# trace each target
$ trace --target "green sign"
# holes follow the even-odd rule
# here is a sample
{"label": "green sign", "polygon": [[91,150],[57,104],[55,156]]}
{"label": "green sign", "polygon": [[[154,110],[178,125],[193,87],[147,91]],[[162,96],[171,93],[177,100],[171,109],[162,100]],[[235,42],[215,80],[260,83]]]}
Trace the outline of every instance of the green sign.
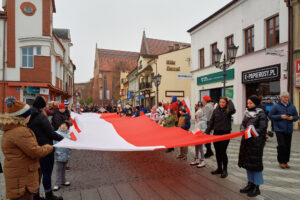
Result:
{"label": "green sign", "polygon": [[233,97],[234,91],[232,87],[231,88],[227,88],[225,89],[226,97],[228,97],[232,99],[233,99]]}
{"label": "green sign", "polygon": [[40,88],[38,87],[26,87],[26,92],[30,94],[40,94]]}
{"label": "green sign", "polygon": [[[211,83],[220,82],[224,80],[223,73],[224,72],[218,72],[216,73],[210,74],[203,76],[197,78],[197,85],[202,85]],[[230,69],[226,71],[226,80],[230,80],[234,79],[234,69]]]}

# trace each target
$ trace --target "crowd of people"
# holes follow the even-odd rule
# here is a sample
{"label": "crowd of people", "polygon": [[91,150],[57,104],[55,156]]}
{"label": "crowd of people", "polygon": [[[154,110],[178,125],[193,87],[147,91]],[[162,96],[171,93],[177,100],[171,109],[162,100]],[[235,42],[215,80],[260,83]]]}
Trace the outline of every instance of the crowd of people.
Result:
{"label": "crowd of people", "polygon": [[[234,104],[229,97],[221,97],[217,103],[213,103],[211,97],[205,96],[195,106],[195,126],[191,131],[191,116],[187,107],[174,96],[170,103],[160,103],[149,110],[142,105],[134,107],[128,104],[124,105],[105,106],[91,105],[82,105],[78,103],[70,105],[68,101],[64,101],[64,103],[52,102],[46,107],[46,103],[43,97],[38,96],[31,107],[11,97],[6,98],[7,115],[0,115],[0,123],[3,127],[2,150],[5,158],[4,167],[4,173],[6,185],[6,194],[9,199],[36,199],[60,200],[64,198],[53,195],[53,190],[57,191],[63,186],[68,186],[72,183],[67,181],[65,176],[67,164],[71,157],[71,150],[64,148],[53,148],[53,144],[65,138],[71,140],[69,128],[73,125],[70,116],[70,112],[96,112],[100,113],[111,112],[119,113],[123,117],[137,117],[145,115],[155,122],[165,127],[177,127],[194,132],[202,131],[204,134],[223,135],[231,133],[232,129],[232,117],[236,112]],[[273,104],[269,98],[263,106],[260,97],[253,95],[247,99],[247,107],[240,127],[241,131],[247,132],[251,129],[256,133],[248,137],[242,136],[238,158],[238,166],[246,170],[248,183],[240,192],[245,193],[250,197],[254,197],[260,194],[259,186],[264,183],[263,174],[263,152],[266,141],[275,131],[278,143],[277,152],[277,158],[279,165],[282,169],[290,168],[289,164],[293,126],[293,122],[298,120],[298,114],[294,105],[289,102],[289,96],[288,92],[281,92],[279,103]],[[230,140],[213,142],[217,164],[217,168],[210,173],[225,179],[228,175],[228,157],[226,153]],[[214,155],[211,144],[205,144],[206,150],[204,154],[204,145],[195,145],[195,157],[189,164],[201,168],[206,166],[205,160]],[[180,147],[180,152],[176,157],[181,160],[187,160],[188,147]],[[54,163],[56,164],[56,176],[54,188],[52,186],[51,180]],[[40,196],[40,182],[42,182],[45,193],[45,198]],[[165,153],[173,152],[175,148],[168,148]],[[267,131],[269,122],[271,122],[271,131]],[[0,164],[0,173],[2,168]]]}

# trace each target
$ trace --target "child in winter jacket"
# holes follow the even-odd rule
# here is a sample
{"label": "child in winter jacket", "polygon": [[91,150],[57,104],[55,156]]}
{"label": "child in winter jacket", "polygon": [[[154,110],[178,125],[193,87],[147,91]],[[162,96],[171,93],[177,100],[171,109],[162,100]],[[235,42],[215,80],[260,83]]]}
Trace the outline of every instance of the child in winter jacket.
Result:
{"label": "child in winter jacket", "polygon": [[[179,110],[180,116],[178,122],[178,127],[179,127],[185,130],[189,130],[190,126],[190,116],[188,112],[187,114],[187,110],[186,107],[182,106],[181,106]],[[177,157],[178,159],[185,160],[187,159],[188,147],[180,147],[180,153]]]}
{"label": "child in winter jacket", "polygon": [[[56,171],[56,178],[55,185],[53,189],[55,191],[59,190],[61,185],[68,186],[70,186],[70,182],[67,182],[66,179],[65,175],[66,167],[67,163],[71,156],[71,150],[67,148],[59,148],[55,147],[55,151]],[[68,121],[64,121],[56,132],[65,138],[71,139],[70,134],[70,129],[69,131],[70,126],[70,122]]]}

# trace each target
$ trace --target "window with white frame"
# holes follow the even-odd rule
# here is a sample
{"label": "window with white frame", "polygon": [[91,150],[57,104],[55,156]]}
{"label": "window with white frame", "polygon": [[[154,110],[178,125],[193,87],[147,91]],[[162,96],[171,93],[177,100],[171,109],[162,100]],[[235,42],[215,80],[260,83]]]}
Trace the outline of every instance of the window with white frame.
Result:
{"label": "window with white frame", "polygon": [[22,67],[25,68],[33,68],[34,66],[34,56],[36,55],[40,56],[41,54],[41,46],[33,46],[29,47],[23,47],[22,50]]}
{"label": "window with white frame", "polygon": [[33,51],[34,47],[24,47],[26,48],[22,48],[22,67],[27,68],[33,68],[34,66],[34,56]]}

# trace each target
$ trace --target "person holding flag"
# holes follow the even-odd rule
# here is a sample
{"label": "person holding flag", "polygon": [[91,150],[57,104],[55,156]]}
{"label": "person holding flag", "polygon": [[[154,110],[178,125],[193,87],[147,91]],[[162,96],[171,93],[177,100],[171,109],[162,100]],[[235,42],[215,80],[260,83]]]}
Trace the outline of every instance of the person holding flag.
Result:
{"label": "person holding flag", "polygon": [[[231,119],[233,114],[236,112],[233,102],[231,101],[229,97],[224,97],[220,98],[219,103],[217,107],[213,112],[211,119],[209,121],[208,126],[205,132],[207,134],[209,134],[212,130],[214,131],[213,135],[223,135],[231,133],[232,127]],[[228,176],[227,169],[228,161],[228,157],[226,151],[229,144],[230,140],[226,140],[218,142],[213,142],[216,153],[216,156],[218,168],[214,171],[210,172],[214,175],[219,174],[221,174],[221,178],[225,178]]]}
{"label": "person holding flag", "polygon": [[260,194],[259,185],[262,185],[264,183],[263,176],[263,152],[266,139],[267,125],[267,118],[264,110],[258,107],[262,101],[256,96],[251,96],[247,101],[247,107],[244,118],[241,125],[241,130],[246,132],[244,136],[243,136],[241,141],[240,148],[238,166],[247,170],[248,184],[244,188],[239,191],[242,193],[248,193],[248,197],[254,197]]}

